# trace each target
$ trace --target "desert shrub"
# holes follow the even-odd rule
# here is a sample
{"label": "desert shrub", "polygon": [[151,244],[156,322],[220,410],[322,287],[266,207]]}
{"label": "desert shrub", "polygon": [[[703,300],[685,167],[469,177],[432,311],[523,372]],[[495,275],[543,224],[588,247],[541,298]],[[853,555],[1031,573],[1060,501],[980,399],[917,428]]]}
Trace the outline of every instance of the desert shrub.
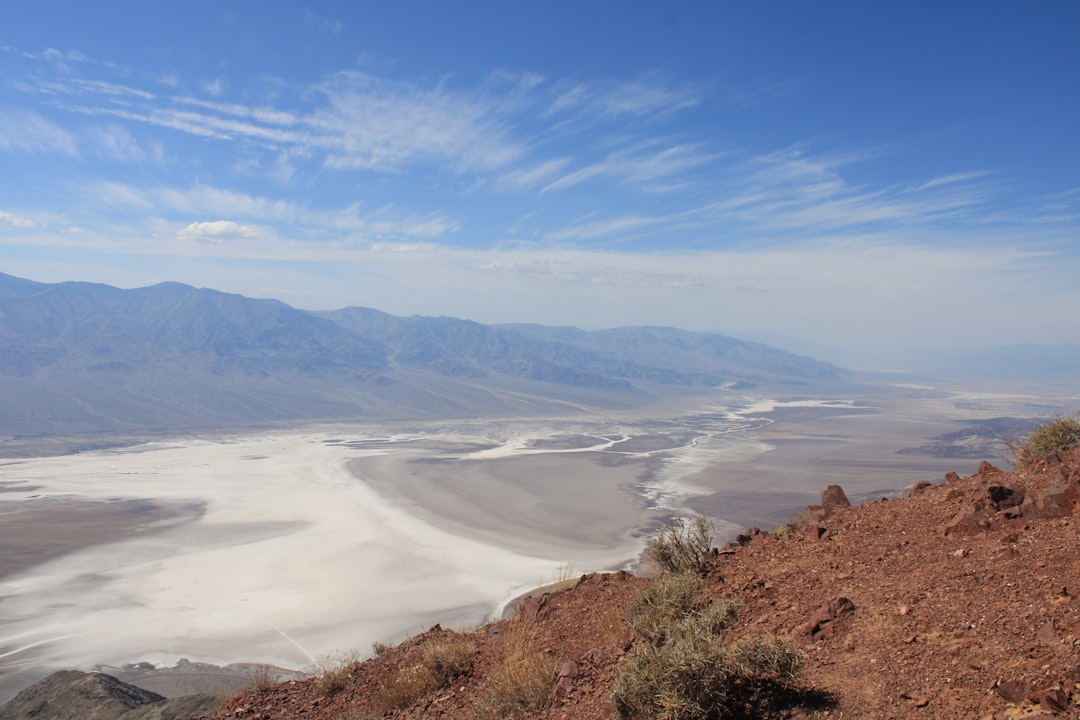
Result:
{"label": "desert shrub", "polygon": [[1013,457],[1013,465],[1018,470],[1023,470],[1042,458],[1052,453],[1064,451],[1077,444],[1080,439],[1080,421],[1074,418],[1058,417],[1041,425],[1024,438],[1007,445]]}
{"label": "desert shrub", "polygon": [[354,665],[358,662],[359,656],[358,652],[353,651],[324,658],[315,664],[312,673],[315,677],[315,686],[319,693],[325,696],[333,695],[343,689],[352,673]]}
{"label": "desert shrub", "polygon": [[784,639],[756,638],[727,646],[718,635],[699,632],[680,632],[660,646],[645,644],[632,653],[615,682],[611,699],[620,718],[651,718],[657,720],[722,720],[754,715],[775,687],[786,685],[796,677],[802,661],[802,654]]}
{"label": "desert shrub", "polygon": [[488,677],[486,685],[477,703],[477,715],[480,720],[495,720],[535,712],[545,705],[555,679],[556,659],[544,651],[538,639],[535,621],[519,616],[513,620],[506,635],[503,660]]}
{"label": "desert shrub", "polygon": [[277,684],[275,675],[269,665],[264,664],[257,667],[254,672],[252,678],[252,688],[258,693],[262,693],[268,691]]}
{"label": "desert shrub", "polygon": [[424,664],[418,664],[401,670],[379,685],[377,689],[368,696],[366,704],[368,709],[378,715],[382,715],[394,710],[407,708],[422,696],[439,687],[439,682],[428,667]]}
{"label": "desert shrub", "polygon": [[715,530],[714,525],[702,516],[697,516],[692,519],[675,518],[647,543],[645,551],[646,556],[660,567],[662,571],[674,573],[701,572],[704,558],[710,549],[712,536]]}
{"label": "desert shrub", "polygon": [[665,575],[658,578],[636,596],[631,605],[631,624],[636,634],[653,644],[660,644],[665,640],[669,632],[687,615],[702,604],[702,586],[703,582],[699,576],[687,573]]}
{"label": "desert shrub", "polygon": [[466,672],[476,648],[473,642],[465,638],[455,638],[450,640],[433,641],[425,645],[423,652],[424,664],[438,683],[439,687],[445,687],[456,678]]}
{"label": "desert shrub", "polygon": [[403,669],[382,682],[368,697],[365,703],[365,709],[370,715],[379,716],[395,710],[407,708],[416,703],[422,696],[447,686],[455,679],[466,672],[475,649],[474,643],[466,637],[457,637],[449,639],[431,640],[424,645],[421,654],[421,662]]}
{"label": "desert shrub", "polygon": [[661,577],[634,600],[634,627],[642,641],[635,646],[614,683],[611,698],[619,718],[666,720],[721,720],[755,715],[764,705],[776,688],[786,686],[796,678],[802,662],[802,654],[786,640],[770,638],[746,638],[731,644],[725,643],[724,634],[737,615],[738,601],[722,600],[705,604],[701,594],[701,580],[693,575],[685,573]]}
{"label": "desert shrub", "polygon": [[789,642],[781,638],[748,637],[737,641],[730,649],[729,658],[734,669],[742,678],[758,678],[773,679],[782,683],[787,683],[795,680],[801,668],[803,659],[802,653]]}

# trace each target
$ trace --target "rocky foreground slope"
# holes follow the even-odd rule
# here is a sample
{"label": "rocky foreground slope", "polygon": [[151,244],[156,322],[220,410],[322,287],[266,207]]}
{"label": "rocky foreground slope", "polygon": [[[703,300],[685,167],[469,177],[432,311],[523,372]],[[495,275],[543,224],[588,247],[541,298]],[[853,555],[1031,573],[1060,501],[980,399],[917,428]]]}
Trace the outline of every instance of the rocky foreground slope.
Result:
{"label": "rocky foreground slope", "polygon": [[[776,532],[752,530],[708,558],[704,587],[709,598],[739,598],[738,617],[726,631],[732,637],[786,637],[806,655],[802,672],[795,685],[753,695],[745,710],[732,709],[730,717],[959,718],[1080,718],[1080,448],[1039,460],[1022,474],[1007,473],[985,463],[967,478],[950,474],[942,484],[916,486],[906,498],[877,500],[851,508],[839,487],[826,490],[822,505],[809,508]],[[634,596],[656,581],[619,573],[585,575],[573,587],[524,600],[515,616],[470,632],[456,632],[436,627],[367,661],[328,667],[319,677],[275,685],[264,681],[227,700],[212,718],[234,720],[497,717],[518,707],[518,717],[582,720],[615,716],[611,687],[641,640],[628,623]],[[14,711],[15,699],[2,718],[32,717]]]}

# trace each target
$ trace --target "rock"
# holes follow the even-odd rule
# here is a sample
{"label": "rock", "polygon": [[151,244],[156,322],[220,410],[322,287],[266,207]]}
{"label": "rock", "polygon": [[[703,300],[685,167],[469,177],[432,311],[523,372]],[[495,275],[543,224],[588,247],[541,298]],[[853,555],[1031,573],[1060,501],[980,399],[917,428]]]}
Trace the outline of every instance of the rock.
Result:
{"label": "rock", "polygon": [[1025,493],[1023,491],[1011,488],[1001,485],[991,485],[987,487],[987,496],[994,509],[999,511],[1021,505],[1025,497]]}
{"label": "rock", "polygon": [[1059,686],[1050,688],[1039,691],[1036,696],[1037,702],[1047,709],[1056,712],[1063,712],[1069,708],[1069,695]]}
{"label": "rock", "polygon": [[1009,680],[1002,682],[998,682],[994,689],[998,695],[1007,701],[1016,704],[1021,703],[1026,697],[1028,689],[1027,683],[1015,680]]}
{"label": "rock", "polygon": [[1076,510],[1076,506],[1080,504],[1080,477],[1068,477],[1059,469],[1054,479],[1037,503],[1040,512],[1060,513],[1052,517],[1062,517],[1074,514]]}
{"label": "rock", "polygon": [[960,536],[960,537],[978,534],[986,528],[985,521],[978,507],[971,502],[963,506],[946,526],[944,533],[947,537]]}
{"label": "rock", "polygon": [[751,542],[756,537],[762,534],[762,531],[757,527],[748,528],[745,533],[737,535],[736,539],[737,545],[743,546]]}
{"label": "rock", "polygon": [[839,485],[829,485],[822,494],[821,501],[821,506],[827,517],[851,506],[851,504],[843,490]]}
{"label": "rock", "polygon": [[905,692],[901,697],[904,699],[909,700],[916,708],[920,708],[928,706],[930,701],[927,695],[921,694],[910,694]]}
{"label": "rock", "polygon": [[830,639],[835,636],[835,621],[841,617],[856,610],[854,605],[847,597],[839,597],[828,603],[819,606],[811,615],[808,621],[801,626],[802,632],[810,635],[815,642]]}
{"label": "rock", "polygon": [[517,613],[525,618],[534,619],[542,617],[546,608],[549,595],[549,593],[545,593],[539,597],[533,596],[529,596],[521,600],[518,606]]}
{"label": "rock", "polygon": [[960,481],[960,476],[955,472],[950,472],[946,473],[945,477],[946,483],[952,484],[956,483]]}
{"label": "rock", "polygon": [[1054,621],[1050,620],[1043,625],[1036,633],[1035,637],[1036,641],[1042,644],[1052,646],[1060,645],[1061,641],[1056,632]]}
{"label": "rock", "polygon": [[991,476],[1003,474],[1003,471],[990,463],[984,460],[980,464],[976,472],[971,477],[972,479],[983,480],[988,480]]}
{"label": "rock", "polygon": [[579,676],[579,669],[577,663],[573,661],[565,661],[560,667],[556,684],[554,690],[556,697],[561,698],[567,697],[573,688],[574,680]]}
{"label": "rock", "polygon": [[926,490],[932,487],[932,484],[926,481],[921,481],[914,484],[911,488],[908,494],[908,497],[913,497],[920,494]]}

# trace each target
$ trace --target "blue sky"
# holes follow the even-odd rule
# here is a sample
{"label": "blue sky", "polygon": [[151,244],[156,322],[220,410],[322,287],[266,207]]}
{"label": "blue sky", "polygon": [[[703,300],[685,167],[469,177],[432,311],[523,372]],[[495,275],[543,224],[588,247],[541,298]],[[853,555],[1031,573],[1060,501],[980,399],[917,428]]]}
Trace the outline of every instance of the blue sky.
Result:
{"label": "blue sky", "polygon": [[800,337],[825,358],[853,365],[898,367],[940,349],[1027,342],[1080,343],[1080,33],[1080,2],[866,3],[422,2],[103,4],[42,2],[0,9],[0,271],[41,281],[90,280],[131,287],[174,280],[321,309],[363,304],[397,314],[445,314],[488,322],[525,321],[595,328],[631,324],[660,324],[767,339]]}

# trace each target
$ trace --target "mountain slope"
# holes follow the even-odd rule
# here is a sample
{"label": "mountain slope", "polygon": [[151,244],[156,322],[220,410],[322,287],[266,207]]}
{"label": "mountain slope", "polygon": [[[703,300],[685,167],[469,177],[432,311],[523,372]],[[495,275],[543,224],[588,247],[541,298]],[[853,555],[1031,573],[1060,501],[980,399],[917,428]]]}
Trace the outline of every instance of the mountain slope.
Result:
{"label": "mountain slope", "polygon": [[[795,687],[780,689],[763,682],[752,708],[728,707],[723,717],[736,718],[1004,718],[1080,716],[1080,605],[1075,598],[1080,559],[1077,549],[1080,514],[1080,448],[1048,457],[1018,476],[983,463],[970,477],[947,476],[945,483],[916,485],[907,497],[849,506],[842,490],[834,486],[824,491],[822,506],[811,507],[781,532],[750,530],[706,561],[705,597],[738,601],[737,616],[725,633],[728,643],[751,637],[785,637],[804,653],[804,669]],[[531,647],[541,690],[528,717],[573,720],[615,717],[611,700],[613,683],[645,641],[634,630],[633,598],[656,581],[618,573],[586,575],[571,589],[546,593],[521,601],[514,616],[470,632],[453,632],[437,626],[369,660],[336,668],[333,686],[323,678],[246,691],[232,698],[213,716],[218,720],[242,718],[330,720],[341,717],[381,717],[392,707],[394,718],[467,719],[486,717],[492,695],[506,686],[507,668],[520,666]],[[451,682],[415,680],[453,647],[461,649]]]}
{"label": "mountain slope", "polygon": [[396,418],[566,411],[580,406],[623,407],[682,388],[744,388],[753,385],[843,381],[845,373],[833,366],[750,342],[665,328],[627,328],[592,333],[532,326],[497,327],[446,317],[396,317],[363,307],[316,313],[302,311],[275,300],[255,299],[170,282],[129,290],[83,282],[44,284],[0,274],[0,434],[16,436],[113,431],[160,431],[351,417]]}

